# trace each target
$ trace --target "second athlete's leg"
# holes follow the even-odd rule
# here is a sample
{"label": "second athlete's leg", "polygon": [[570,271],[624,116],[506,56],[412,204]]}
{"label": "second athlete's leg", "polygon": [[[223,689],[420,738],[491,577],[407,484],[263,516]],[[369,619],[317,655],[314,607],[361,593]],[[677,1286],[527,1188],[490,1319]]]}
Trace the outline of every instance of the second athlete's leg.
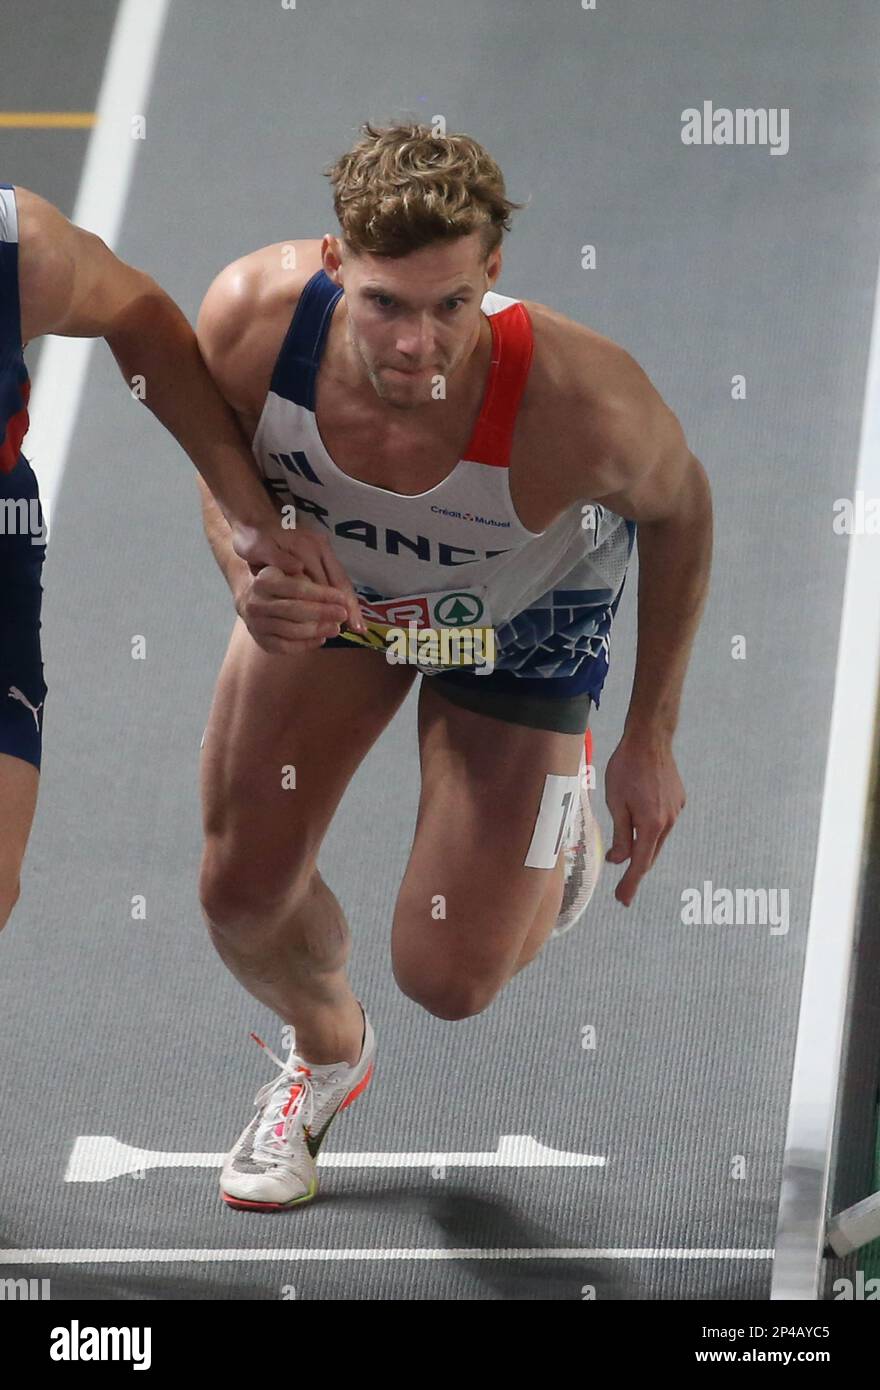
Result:
{"label": "second athlete's leg", "polygon": [[20,890],[20,870],[30,832],[36,804],[39,781],[39,773],[37,767],[23,759],[0,752],[0,803],[3,807],[3,834],[0,838],[0,930],[4,926],[18,899]]}

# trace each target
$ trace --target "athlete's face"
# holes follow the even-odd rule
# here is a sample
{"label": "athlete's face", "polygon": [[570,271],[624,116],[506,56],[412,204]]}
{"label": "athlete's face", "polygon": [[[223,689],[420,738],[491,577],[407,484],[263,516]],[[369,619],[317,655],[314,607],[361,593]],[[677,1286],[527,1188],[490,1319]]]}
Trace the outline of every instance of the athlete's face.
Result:
{"label": "athlete's face", "polygon": [[499,249],[485,261],[481,235],[477,232],[447,243],[437,243],[397,259],[366,254],[354,255],[335,238],[325,237],[325,271],[344,287],[349,339],[377,396],[390,405],[407,410],[437,397],[437,377],[449,379],[473,351],[479,339],[481,299],[500,273],[501,253]]}

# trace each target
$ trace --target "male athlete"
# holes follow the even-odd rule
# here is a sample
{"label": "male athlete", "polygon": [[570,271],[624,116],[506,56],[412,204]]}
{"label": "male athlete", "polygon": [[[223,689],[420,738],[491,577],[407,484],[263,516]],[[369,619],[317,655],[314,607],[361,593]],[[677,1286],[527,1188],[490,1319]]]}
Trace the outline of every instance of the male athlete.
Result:
{"label": "male athlete", "polygon": [[127,382],[143,377],[146,404],[177,439],[209,485],[231,527],[230,544],[246,571],[251,564],[270,576],[288,570],[294,587],[312,606],[314,632],[321,599],[342,590],[353,626],[359,621],[355,597],[338,563],[327,566],[312,541],[284,530],[278,513],[258,481],[250,452],[231,411],[218,394],[200,356],[194,332],[178,308],[150,277],[118,260],[99,238],[70,223],[52,204],[23,188],[0,184],[0,826],[0,928],[4,925],[20,893],[20,870],[34,814],[40,773],[45,686],[40,642],[41,578],[45,548],[36,476],[20,449],[28,427],[29,379],[23,356],[24,345],[44,334],[105,338]]}
{"label": "male athlete", "polygon": [[[201,350],[222,393],[237,412],[268,486],[306,532],[324,539],[354,584],[369,631],[364,640],[330,626],[307,643],[306,613],[283,575],[253,575],[232,551],[223,519],[202,487],[206,531],[244,619],[234,627],[206,730],[202,768],[205,834],[200,896],[214,944],[245,988],[296,1030],[289,1058],[257,1096],[257,1111],[222,1167],[220,1192],[231,1206],[275,1211],[307,1202],[316,1192],[316,1154],[329,1124],[370,1082],[375,1046],[371,1025],[345,976],[350,934],[337,900],[315,867],[321,842],[349,780],[421,671],[418,713],[422,791],[411,852],[396,904],[391,937],[394,976],[402,991],[440,1019],[462,1019],[484,1010],[505,983],[536,955],[561,919],[566,856],[560,853],[568,808],[575,800],[582,871],[593,850],[590,804],[579,796],[588,714],[607,673],[610,630],[639,522],[640,583],[637,669],[624,734],[607,767],[606,796],[615,826],[609,861],[631,860],[615,896],[628,906],[686,801],[671,749],[688,657],[707,587],[713,523],[708,483],[674,416],[633,359],[613,342],[537,303],[494,293],[511,204],[496,162],[467,135],[433,136],[426,127],[365,125],[362,139],[330,169],[340,234],[269,246],[226,267],[207,292],[197,327]],[[394,663],[369,644],[391,644],[394,628],[443,629],[464,613],[495,629],[494,670]]]}

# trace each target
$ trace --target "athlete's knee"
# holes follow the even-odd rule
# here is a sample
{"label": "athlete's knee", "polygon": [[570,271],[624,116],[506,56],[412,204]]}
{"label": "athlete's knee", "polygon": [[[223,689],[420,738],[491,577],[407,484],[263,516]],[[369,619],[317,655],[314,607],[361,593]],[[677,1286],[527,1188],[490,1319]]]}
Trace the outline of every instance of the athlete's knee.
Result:
{"label": "athlete's knee", "polygon": [[290,863],[269,869],[264,861],[246,860],[209,843],[205,850],[200,871],[199,892],[200,903],[210,929],[222,934],[247,932],[295,910],[297,902],[307,894],[310,876],[293,856]]}
{"label": "athlete's knee", "polygon": [[483,1012],[497,995],[501,982],[497,979],[463,978],[458,974],[450,976],[406,971],[394,963],[393,970],[395,980],[402,993],[437,1018],[450,1021],[460,1021]]}

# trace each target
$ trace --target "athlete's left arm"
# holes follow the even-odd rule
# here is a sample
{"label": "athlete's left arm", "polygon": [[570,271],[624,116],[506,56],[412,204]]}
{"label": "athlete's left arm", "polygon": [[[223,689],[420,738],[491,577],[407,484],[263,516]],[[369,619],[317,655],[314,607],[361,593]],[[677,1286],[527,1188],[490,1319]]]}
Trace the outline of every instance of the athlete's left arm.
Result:
{"label": "athlete's left arm", "polygon": [[590,455],[595,462],[595,477],[590,469],[590,499],[637,523],[639,570],[637,655],[634,681],[623,736],[606,769],[606,799],[614,821],[614,842],[606,858],[611,862],[631,861],[615,892],[616,899],[628,906],[643,875],[651,868],[686,799],[671,748],[689,658],[708,590],[713,538],[712,498],[705,470],[689,448],[679,422],[636,362],[619,348],[615,373],[597,424],[591,424]]}
{"label": "athlete's left arm", "polygon": [[195,333],[180,309],[150,276],[118,259],[99,237],[70,222],[55,206],[27,189],[15,189],[19,218],[19,283],[23,341],[47,334],[105,338],[129,387],[133,391],[172,434],[196,466],[230,524],[237,553],[254,566],[272,564],[297,574],[302,566],[286,554],[286,537],[277,511],[260,484],[254,458],[232,412],[218,392],[201,357]]}

